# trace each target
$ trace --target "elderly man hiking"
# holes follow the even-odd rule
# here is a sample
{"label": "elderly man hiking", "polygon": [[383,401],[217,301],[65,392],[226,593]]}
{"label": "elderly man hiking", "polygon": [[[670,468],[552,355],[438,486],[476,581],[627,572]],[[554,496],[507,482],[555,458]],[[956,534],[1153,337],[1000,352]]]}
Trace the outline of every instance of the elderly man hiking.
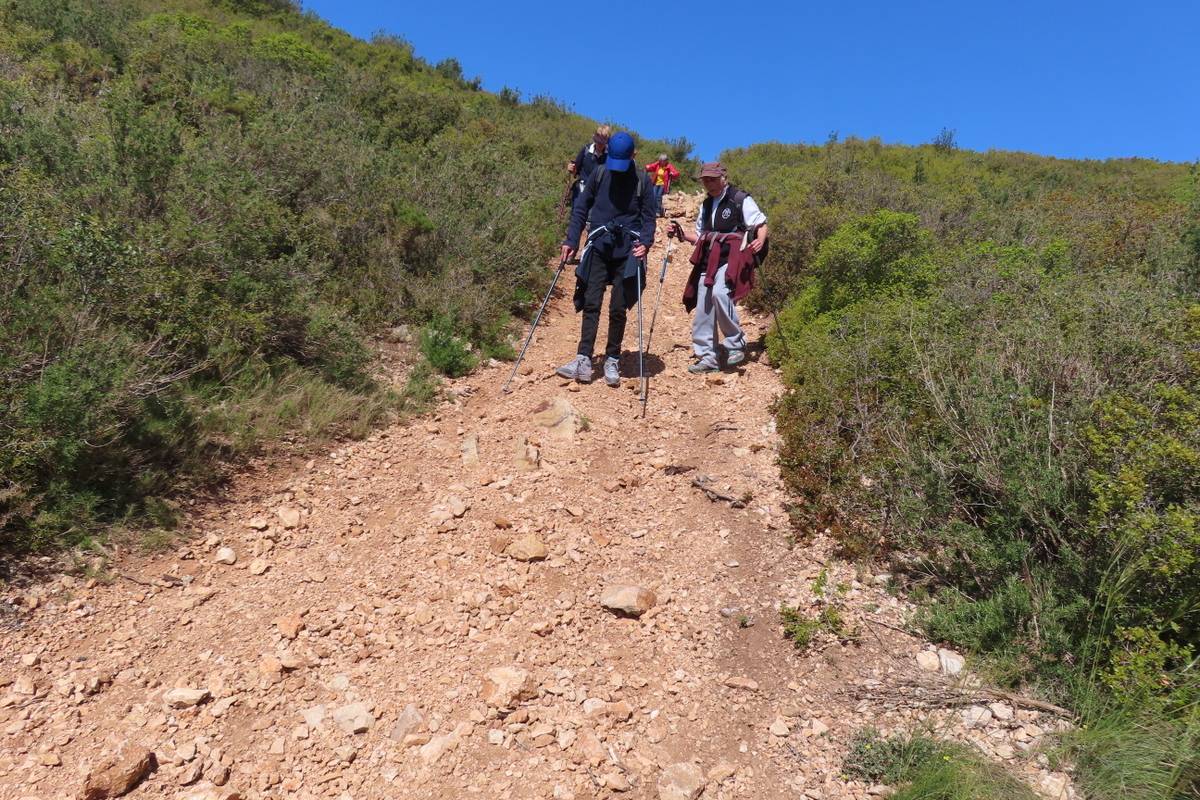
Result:
{"label": "elderly man hiking", "polygon": [[753,271],[767,243],[767,219],[751,195],[727,183],[725,168],[719,161],[703,164],[700,175],[706,194],[694,231],[687,231],[675,222],[669,235],[697,244],[691,258],[693,268],[683,298],[685,309],[696,311],[693,323],[693,351],[698,361],[687,369],[694,374],[717,372],[720,367],[716,338],[718,329],[724,337],[720,343],[726,354],[726,365],[734,366],[745,361],[745,337],[740,325],[735,304],[753,288]]}
{"label": "elderly man hiking", "polygon": [[576,273],[575,309],[584,313],[576,358],[556,370],[558,375],[584,383],[592,381],[592,358],[606,285],[612,285],[603,377],[611,387],[620,384],[619,365],[627,311],[638,302],[639,289],[644,286],[645,269],[644,258],[655,236],[655,204],[650,179],[632,163],[635,152],[633,137],[620,131],[609,140],[606,164],[596,167],[573,206],[570,223],[562,249],[564,263],[572,257],[586,220],[588,236]]}

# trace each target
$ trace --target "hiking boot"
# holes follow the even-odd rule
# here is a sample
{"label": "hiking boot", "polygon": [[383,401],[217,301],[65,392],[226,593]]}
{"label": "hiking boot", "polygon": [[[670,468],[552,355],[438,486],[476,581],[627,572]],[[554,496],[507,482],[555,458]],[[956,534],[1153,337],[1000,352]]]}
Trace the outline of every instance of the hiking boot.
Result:
{"label": "hiking boot", "polygon": [[718,367],[701,362],[696,364],[690,365],[687,369],[688,373],[701,375],[715,373],[720,371]]}
{"label": "hiking boot", "polygon": [[735,366],[744,362],[746,358],[744,350],[729,350],[726,359],[727,366]]}
{"label": "hiking boot", "polygon": [[560,367],[556,370],[556,374],[563,378],[572,379],[582,383],[590,383],[592,380],[592,363],[589,357],[582,355],[577,355],[575,359]]}
{"label": "hiking boot", "polygon": [[609,357],[604,361],[604,378],[606,383],[610,386],[616,387],[620,385],[620,379],[619,360],[615,358]]}

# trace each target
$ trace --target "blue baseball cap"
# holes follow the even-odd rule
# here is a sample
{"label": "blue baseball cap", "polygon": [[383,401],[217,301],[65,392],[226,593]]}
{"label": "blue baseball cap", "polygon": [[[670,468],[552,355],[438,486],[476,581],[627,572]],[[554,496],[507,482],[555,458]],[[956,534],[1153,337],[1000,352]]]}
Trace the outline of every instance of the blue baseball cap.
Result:
{"label": "blue baseball cap", "polygon": [[605,163],[606,168],[611,171],[625,171],[630,168],[635,149],[633,137],[622,130],[609,139],[607,157]]}

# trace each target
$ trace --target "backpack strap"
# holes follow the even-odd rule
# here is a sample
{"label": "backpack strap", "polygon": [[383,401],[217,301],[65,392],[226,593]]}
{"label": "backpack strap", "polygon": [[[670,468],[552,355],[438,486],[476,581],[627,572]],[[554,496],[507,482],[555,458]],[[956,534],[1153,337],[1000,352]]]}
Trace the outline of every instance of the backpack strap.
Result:
{"label": "backpack strap", "polygon": [[[597,187],[601,186],[603,179],[609,172],[605,165],[597,165],[595,169],[591,174],[589,181],[594,182]],[[644,184],[647,179],[647,173],[643,170],[639,168],[635,168],[637,175],[637,182],[636,197],[640,203],[643,196],[643,190]]]}

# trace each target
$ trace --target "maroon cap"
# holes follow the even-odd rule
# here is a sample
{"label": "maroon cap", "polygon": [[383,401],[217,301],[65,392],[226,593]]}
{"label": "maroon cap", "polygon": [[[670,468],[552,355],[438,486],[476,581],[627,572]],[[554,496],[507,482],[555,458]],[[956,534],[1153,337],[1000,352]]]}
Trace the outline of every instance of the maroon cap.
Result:
{"label": "maroon cap", "polygon": [[726,174],[726,168],[719,162],[706,162],[702,167],[700,174],[700,178],[711,177],[724,177]]}

